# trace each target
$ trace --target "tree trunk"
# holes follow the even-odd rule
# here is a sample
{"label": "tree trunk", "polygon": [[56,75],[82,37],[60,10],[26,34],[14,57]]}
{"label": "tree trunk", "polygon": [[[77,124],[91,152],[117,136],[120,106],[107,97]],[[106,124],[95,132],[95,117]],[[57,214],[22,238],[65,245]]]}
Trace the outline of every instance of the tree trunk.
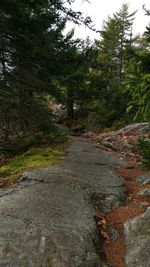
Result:
{"label": "tree trunk", "polygon": [[74,103],[73,96],[73,90],[71,86],[70,86],[67,91],[67,118],[69,119],[73,119],[74,118],[74,114],[73,105],[74,104],[73,101]]}

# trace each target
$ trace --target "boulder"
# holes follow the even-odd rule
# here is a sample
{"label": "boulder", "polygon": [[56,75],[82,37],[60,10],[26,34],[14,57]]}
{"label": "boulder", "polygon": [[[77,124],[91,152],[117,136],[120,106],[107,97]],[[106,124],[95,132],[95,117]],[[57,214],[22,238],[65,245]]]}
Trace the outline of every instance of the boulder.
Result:
{"label": "boulder", "polygon": [[149,131],[149,122],[145,122],[141,123],[135,123],[129,124],[129,125],[122,128],[115,133],[119,134],[123,133],[124,134],[130,131],[137,131],[141,133],[144,132],[144,133],[148,131]]}
{"label": "boulder", "polygon": [[106,147],[111,149],[115,151],[118,151],[118,149],[113,143],[106,141],[105,140],[102,144]]}
{"label": "boulder", "polygon": [[149,255],[150,247],[150,208],[148,208],[144,214],[128,221],[125,223],[124,228],[126,247],[126,252],[125,259],[126,267],[149,267],[150,265],[150,259]]}

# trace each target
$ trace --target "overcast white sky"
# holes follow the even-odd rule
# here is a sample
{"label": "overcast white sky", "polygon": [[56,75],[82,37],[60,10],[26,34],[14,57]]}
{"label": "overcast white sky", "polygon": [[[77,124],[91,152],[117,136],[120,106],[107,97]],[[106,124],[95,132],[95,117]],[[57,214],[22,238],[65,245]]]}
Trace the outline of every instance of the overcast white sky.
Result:
{"label": "overcast white sky", "polygon": [[[135,23],[134,21],[133,33],[137,34],[138,33],[143,33],[145,29],[145,27],[149,24],[150,20],[150,16],[144,16],[145,12],[142,8],[143,4],[145,4],[146,8],[150,10],[150,0],[131,0],[127,1],[123,0],[90,0],[91,4],[90,4],[83,0],[76,0],[74,4],[72,4],[72,8],[76,11],[80,11],[84,13],[86,17],[87,16],[90,16],[92,19],[94,23],[97,30],[101,30],[102,29],[103,21],[107,19],[109,14],[110,16],[114,13],[120,9],[123,3],[128,3],[129,5],[129,11],[132,12],[136,10],[138,10],[136,16]],[[89,30],[83,26],[81,27],[77,27],[76,25],[75,30],[75,37],[84,38],[84,39],[88,36],[92,39],[96,38],[97,39],[99,38],[99,34],[97,34]],[[74,25],[70,24],[67,27],[67,31],[74,27]]]}

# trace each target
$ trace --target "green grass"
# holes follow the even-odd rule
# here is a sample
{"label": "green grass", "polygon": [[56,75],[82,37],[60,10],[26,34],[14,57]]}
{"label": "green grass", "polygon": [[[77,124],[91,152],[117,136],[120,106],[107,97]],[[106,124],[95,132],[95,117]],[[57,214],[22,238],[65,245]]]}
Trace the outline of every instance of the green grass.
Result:
{"label": "green grass", "polygon": [[57,164],[61,159],[61,158],[64,154],[64,150],[63,146],[59,146],[52,148],[48,147],[44,147],[32,148],[30,149],[25,153],[12,159],[8,160],[5,164],[1,166],[0,171],[0,177],[7,177],[12,180],[13,180],[24,171],[26,170],[38,168],[51,166]]}

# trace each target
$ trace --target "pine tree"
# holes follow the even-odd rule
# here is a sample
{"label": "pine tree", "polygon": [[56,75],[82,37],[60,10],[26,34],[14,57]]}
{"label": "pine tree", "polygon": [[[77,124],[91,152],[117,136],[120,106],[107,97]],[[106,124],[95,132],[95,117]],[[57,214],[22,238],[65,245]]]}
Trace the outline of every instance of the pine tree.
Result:
{"label": "pine tree", "polygon": [[134,18],[135,12],[129,15],[128,5],[124,4],[120,10],[111,17],[108,17],[108,21],[104,22],[103,29],[101,32],[101,37],[98,43],[99,50],[98,59],[100,66],[101,64],[100,71],[100,80],[104,80],[103,87],[101,89],[101,93],[103,101],[103,106],[107,107],[107,111],[109,115],[108,118],[110,121],[110,123],[122,116],[124,116],[128,100],[128,96],[125,95],[122,89],[122,85],[124,81],[124,72],[128,64],[128,58],[127,51],[132,44],[132,26]]}
{"label": "pine tree", "polygon": [[[0,103],[1,131],[0,136],[6,143],[10,143],[18,134],[23,136],[28,133],[37,131],[43,128],[43,118],[47,117],[47,122],[50,120],[49,113],[45,105],[45,94],[49,94],[57,98],[61,95],[56,84],[62,80],[64,73],[63,67],[66,65],[63,64],[65,57],[65,49],[68,49],[65,44],[66,40],[62,33],[67,19],[72,20],[76,23],[81,23],[90,24],[90,19],[84,19],[80,12],[75,12],[69,7],[64,7],[64,1],[60,0],[39,0],[35,1],[31,0],[2,0],[0,4],[0,75]],[[70,0],[66,1],[70,4]]]}

